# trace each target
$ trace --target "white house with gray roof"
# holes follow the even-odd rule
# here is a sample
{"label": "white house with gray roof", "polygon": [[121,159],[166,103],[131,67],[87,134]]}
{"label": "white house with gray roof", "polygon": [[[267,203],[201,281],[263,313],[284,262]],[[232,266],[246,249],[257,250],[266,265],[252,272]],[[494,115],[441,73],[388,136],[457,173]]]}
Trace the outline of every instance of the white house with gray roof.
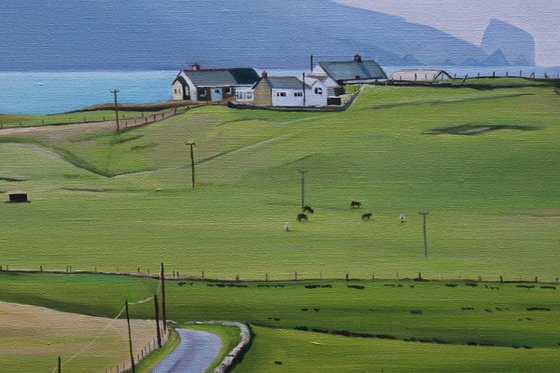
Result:
{"label": "white house with gray roof", "polygon": [[361,56],[357,53],[352,61],[329,61],[321,62],[313,68],[311,76],[317,79],[321,79],[329,89],[329,96],[338,96],[344,93],[343,87],[348,84],[360,84],[371,83],[382,80],[386,80],[387,76],[378,63],[372,60],[362,60]]}
{"label": "white house with gray roof", "polygon": [[321,80],[309,78],[305,78],[305,82],[294,76],[279,76],[273,77],[264,72],[262,76],[253,88],[253,103],[255,106],[270,107],[318,107],[327,105],[327,97],[328,89]]}
{"label": "white house with gray roof", "polygon": [[195,64],[191,70],[184,70],[179,73],[172,84],[172,96],[173,100],[186,100],[194,102],[203,101],[221,101],[235,96],[237,89],[250,88],[258,81],[259,77],[255,70],[251,68],[210,69],[201,69],[199,65]]}

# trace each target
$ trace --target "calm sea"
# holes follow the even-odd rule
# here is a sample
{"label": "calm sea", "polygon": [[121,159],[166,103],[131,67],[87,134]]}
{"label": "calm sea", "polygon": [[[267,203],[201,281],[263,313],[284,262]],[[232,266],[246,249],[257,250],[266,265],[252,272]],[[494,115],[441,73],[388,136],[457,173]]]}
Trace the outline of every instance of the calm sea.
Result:
{"label": "calm sea", "polygon": [[[46,114],[66,112],[101,103],[110,103],[113,99],[110,89],[119,89],[119,101],[125,103],[149,103],[170,100],[171,96],[170,86],[178,71],[157,71],[125,72],[111,71],[109,72],[0,72],[0,113],[7,114]],[[540,77],[546,72],[550,75],[560,74],[560,68],[511,67],[505,68],[467,68],[450,67],[446,69],[452,75],[463,76],[467,74],[474,77],[479,73],[486,75],[495,71],[500,75],[505,75],[506,71],[513,75],[518,75],[521,69],[526,76],[535,71]],[[273,75],[294,75],[301,76],[301,71],[285,70],[273,70],[268,72]],[[384,67],[389,76],[396,67]]]}

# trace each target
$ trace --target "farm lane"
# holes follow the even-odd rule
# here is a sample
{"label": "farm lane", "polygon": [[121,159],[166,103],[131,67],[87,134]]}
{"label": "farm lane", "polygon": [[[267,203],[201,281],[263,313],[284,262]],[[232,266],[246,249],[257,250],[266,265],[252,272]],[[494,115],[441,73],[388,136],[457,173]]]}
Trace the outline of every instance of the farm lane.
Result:
{"label": "farm lane", "polygon": [[182,329],[176,329],[180,337],[180,344],[151,371],[155,373],[181,372],[188,373],[203,373],[217,357],[220,351],[222,344],[221,339],[216,335],[211,332]]}

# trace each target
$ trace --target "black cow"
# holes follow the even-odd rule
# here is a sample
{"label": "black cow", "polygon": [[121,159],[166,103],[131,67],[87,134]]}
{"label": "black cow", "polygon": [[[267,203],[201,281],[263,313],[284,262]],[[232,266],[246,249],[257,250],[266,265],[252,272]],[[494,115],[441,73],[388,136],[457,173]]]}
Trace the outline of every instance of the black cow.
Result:
{"label": "black cow", "polygon": [[302,213],[301,213],[297,215],[297,221],[300,222],[304,221],[308,221],[308,216],[306,214]]}
{"label": "black cow", "polygon": [[367,221],[371,220],[372,216],[372,213],[366,213],[362,215],[362,220],[364,221],[368,220]]}
{"label": "black cow", "polygon": [[356,201],[352,201],[351,204],[351,208],[361,208],[362,205],[361,202]]}
{"label": "black cow", "polygon": [[308,205],[306,205],[303,210],[303,211],[307,213],[314,214],[314,210]]}

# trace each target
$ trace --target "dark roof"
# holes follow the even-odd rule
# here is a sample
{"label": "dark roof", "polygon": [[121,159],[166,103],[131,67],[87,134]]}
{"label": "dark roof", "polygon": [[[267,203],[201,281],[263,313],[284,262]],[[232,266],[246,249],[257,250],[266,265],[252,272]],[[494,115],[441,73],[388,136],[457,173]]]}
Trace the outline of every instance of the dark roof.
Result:
{"label": "dark roof", "polygon": [[185,85],[187,84],[186,80],[181,76],[179,74],[173,82],[172,85],[176,83],[175,82],[179,81],[180,82],[184,85]]}
{"label": "dark roof", "polygon": [[382,79],[387,79],[387,76],[381,67],[374,60],[369,60],[360,62],[352,61],[344,61],[320,62],[319,64],[333,80],[338,81],[359,80]]}
{"label": "dark roof", "polygon": [[266,79],[267,82],[272,89],[303,89],[303,82],[295,76],[283,76],[281,77],[267,77],[261,79]]}
{"label": "dark roof", "polygon": [[184,74],[192,81],[195,86],[200,87],[217,87],[242,85],[255,83],[259,77],[255,70],[250,68],[235,68],[231,69],[219,69],[197,70],[184,70]]}
{"label": "dark roof", "polygon": [[255,70],[251,68],[234,68],[229,70],[230,72],[238,83],[239,84],[253,84],[259,80],[259,76]]}

